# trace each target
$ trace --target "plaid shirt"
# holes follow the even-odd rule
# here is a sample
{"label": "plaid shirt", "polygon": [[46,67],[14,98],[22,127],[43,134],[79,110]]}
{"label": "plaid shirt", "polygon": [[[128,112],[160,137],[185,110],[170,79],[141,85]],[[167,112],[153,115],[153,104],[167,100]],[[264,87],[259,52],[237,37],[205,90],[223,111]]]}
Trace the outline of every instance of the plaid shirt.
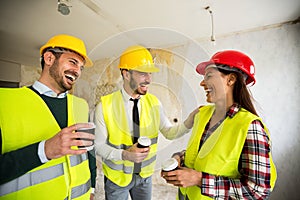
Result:
{"label": "plaid shirt", "polygon": [[[270,182],[270,164],[269,153],[271,148],[269,139],[263,128],[259,120],[254,120],[249,127],[246,139],[239,161],[239,165],[238,169],[241,175],[240,179],[234,179],[226,177],[216,176],[211,174],[203,173],[201,190],[203,195],[209,196],[215,199],[266,199],[270,194],[271,189]],[[234,117],[241,107],[234,103],[228,112],[227,111],[226,117]],[[208,130],[209,122],[202,137],[200,145],[207,139],[212,131]],[[216,129],[218,127],[211,127]]]}

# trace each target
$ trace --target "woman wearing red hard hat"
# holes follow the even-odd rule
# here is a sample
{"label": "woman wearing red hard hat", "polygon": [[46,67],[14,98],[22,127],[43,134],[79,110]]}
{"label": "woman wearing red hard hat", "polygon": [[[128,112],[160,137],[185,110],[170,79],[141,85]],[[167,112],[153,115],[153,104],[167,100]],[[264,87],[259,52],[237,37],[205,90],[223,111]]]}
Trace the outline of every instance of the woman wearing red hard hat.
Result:
{"label": "woman wearing red hard hat", "polygon": [[275,185],[277,176],[271,153],[271,144],[269,131],[258,115],[252,102],[252,98],[246,85],[255,84],[255,68],[253,62],[248,56],[241,52],[234,50],[226,50],[215,53],[209,61],[198,64],[196,71],[205,77],[199,85],[205,89],[208,105],[204,106],[199,109],[199,113],[196,115],[191,137],[188,145],[187,150],[175,155],[183,164],[180,169],[170,172],[163,172],[162,176],[169,183],[180,187],[178,198],[183,199],[195,200],[202,199],[264,199],[268,198]]}

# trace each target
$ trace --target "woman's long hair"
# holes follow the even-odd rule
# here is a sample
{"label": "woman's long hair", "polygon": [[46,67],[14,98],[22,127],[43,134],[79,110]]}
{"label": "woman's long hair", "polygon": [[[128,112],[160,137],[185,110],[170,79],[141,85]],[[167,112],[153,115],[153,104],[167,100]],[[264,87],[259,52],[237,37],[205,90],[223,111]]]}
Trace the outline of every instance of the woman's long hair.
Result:
{"label": "woman's long hair", "polygon": [[237,74],[236,75],[236,79],[237,79],[234,85],[233,94],[234,102],[238,103],[242,107],[257,116],[259,116],[258,115],[252,101],[253,99],[252,94],[251,96],[250,92],[247,87],[245,81],[243,74],[240,72],[224,70],[219,68],[219,71],[224,74],[227,75],[231,73]]}

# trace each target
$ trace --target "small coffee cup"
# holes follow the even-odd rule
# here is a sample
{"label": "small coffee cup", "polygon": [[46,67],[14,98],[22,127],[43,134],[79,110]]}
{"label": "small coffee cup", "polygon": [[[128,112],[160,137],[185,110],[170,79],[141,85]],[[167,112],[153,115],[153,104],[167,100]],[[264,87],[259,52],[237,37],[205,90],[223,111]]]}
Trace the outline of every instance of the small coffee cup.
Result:
{"label": "small coffee cup", "polygon": [[[96,127],[94,123],[93,122],[89,122],[89,124],[93,125],[90,127],[84,128],[80,128],[75,131],[77,132],[85,132],[91,134],[95,134],[95,127]],[[78,146],[78,149],[85,149],[89,151],[93,149],[94,147],[94,140],[87,139],[83,138],[76,138],[79,140],[92,141],[93,143],[92,145],[88,146]]]}
{"label": "small coffee cup", "polygon": [[170,158],[166,160],[162,163],[162,171],[166,172],[173,171],[178,169],[178,163],[176,159],[174,158]]}
{"label": "small coffee cup", "polygon": [[151,141],[148,137],[144,136],[142,136],[138,138],[138,142],[137,147],[140,148],[146,148],[150,146],[151,145]]}

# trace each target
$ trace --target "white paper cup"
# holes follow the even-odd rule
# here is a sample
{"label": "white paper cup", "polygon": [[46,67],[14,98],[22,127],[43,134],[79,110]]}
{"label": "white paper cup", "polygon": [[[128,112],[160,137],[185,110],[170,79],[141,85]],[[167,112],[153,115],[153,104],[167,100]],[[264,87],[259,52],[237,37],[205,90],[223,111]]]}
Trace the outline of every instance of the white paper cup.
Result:
{"label": "white paper cup", "polygon": [[166,160],[162,163],[162,171],[169,172],[167,171],[172,171],[178,169],[178,163],[176,159],[174,158],[168,158],[170,159]]}
{"label": "white paper cup", "polygon": [[137,147],[140,148],[146,148],[150,146],[151,145],[151,141],[148,137],[144,136],[140,136],[142,137],[139,137]]}

